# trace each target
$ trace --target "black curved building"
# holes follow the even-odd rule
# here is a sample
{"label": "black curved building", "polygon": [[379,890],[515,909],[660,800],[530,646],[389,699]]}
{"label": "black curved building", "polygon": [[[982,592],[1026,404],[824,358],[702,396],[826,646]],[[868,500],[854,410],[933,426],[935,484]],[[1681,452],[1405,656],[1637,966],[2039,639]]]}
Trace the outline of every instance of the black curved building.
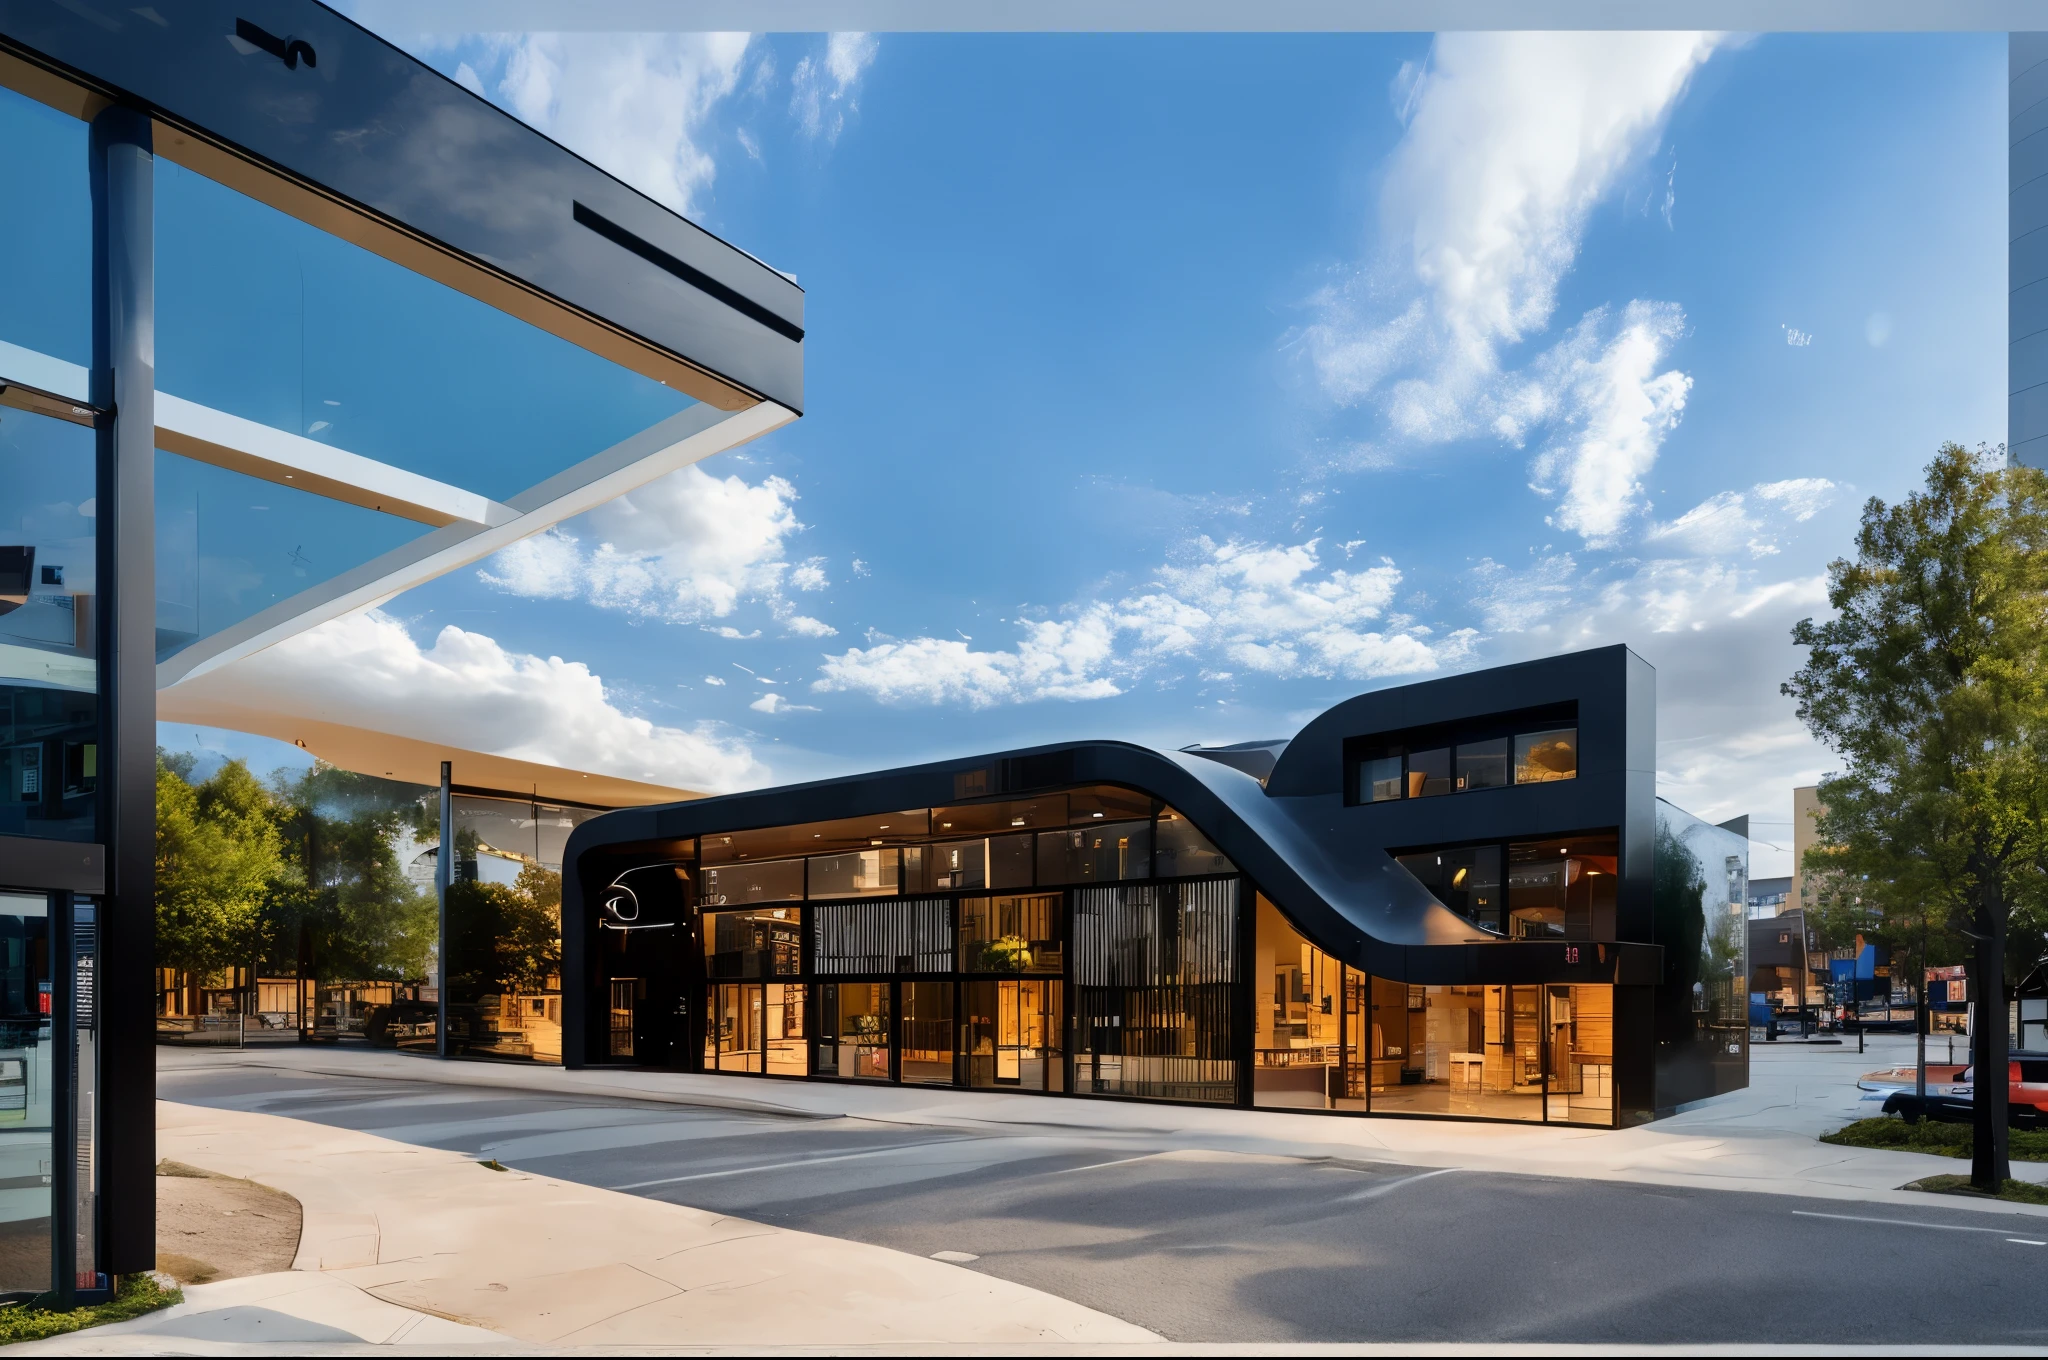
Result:
{"label": "black curved building", "polygon": [[603,815],[571,835],[563,880],[564,1050],[568,1065],[626,1064],[685,1070],[1321,1110],[1611,1125],[1638,1122],[1747,1082],[1747,1027],[1739,988],[1748,842],[1656,800],[1654,670],[1624,647],[1614,647],[1381,690],[1338,704],[1290,740],[1168,753],[1117,742],[1077,742]]}

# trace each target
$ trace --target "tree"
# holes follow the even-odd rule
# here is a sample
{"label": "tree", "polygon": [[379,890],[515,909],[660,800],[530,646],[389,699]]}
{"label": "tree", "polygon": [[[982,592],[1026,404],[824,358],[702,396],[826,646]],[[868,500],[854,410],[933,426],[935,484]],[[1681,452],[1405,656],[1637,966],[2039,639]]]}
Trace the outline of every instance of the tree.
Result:
{"label": "tree", "polygon": [[156,885],[156,945],[158,966],[189,972],[204,973],[252,962],[261,952],[265,904],[272,884],[284,869],[283,848],[269,794],[239,759],[227,763],[196,787],[188,780],[194,765],[189,755],[181,761],[159,755],[157,773]]}
{"label": "tree", "polygon": [[1854,558],[1830,564],[1829,598],[1836,617],[1796,624],[1793,640],[1808,651],[1808,662],[1783,688],[1809,729],[1842,759],[1846,768],[1821,783],[1820,840],[1806,863],[1901,933],[1925,920],[1929,929],[1958,931],[1971,941],[1977,990],[1972,1184],[1995,1194],[2008,1178],[2006,944],[2014,918],[2037,920],[2044,899],[2044,810],[2048,810],[2048,688],[2042,667],[2048,647],[2048,477],[2034,468],[2008,466],[2002,450],[1974,452],[1947,443],[1927,467],[1925,488],[1892,507],[1875,498],[1865,505]]}

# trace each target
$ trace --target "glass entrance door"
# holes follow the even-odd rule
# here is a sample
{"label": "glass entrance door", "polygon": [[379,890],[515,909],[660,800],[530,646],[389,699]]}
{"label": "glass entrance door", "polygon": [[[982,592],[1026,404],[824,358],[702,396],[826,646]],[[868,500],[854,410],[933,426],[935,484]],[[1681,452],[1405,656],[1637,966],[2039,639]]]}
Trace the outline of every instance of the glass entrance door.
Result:
{"label": "glass entrance door", "polygon": [[1061,981],[1048,979],[971,981],[963,986],[962,1032],[967,1084],[980,1088],[1014,1087],[1020,1090],[1064,1090],[1064,1056],[1059,1041],[1063,1010]]}

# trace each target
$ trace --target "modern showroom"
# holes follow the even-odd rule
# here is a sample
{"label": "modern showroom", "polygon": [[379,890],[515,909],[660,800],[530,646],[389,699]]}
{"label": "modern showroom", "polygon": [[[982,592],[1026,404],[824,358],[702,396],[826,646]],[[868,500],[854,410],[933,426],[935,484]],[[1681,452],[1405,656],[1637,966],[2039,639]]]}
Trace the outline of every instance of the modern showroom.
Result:
{"label": "modern showroom", "polygon": [[1748,842],[1740,826],[1713,827],[1654,797],[1654,671],[1617,647],[1382,690],[1334,706],[1289,741],[1164,753],[1115,742],[1087,742],[605,814],[570,834],[564,878],[563,1055],[570,1066],[625,1065],[683,1071],[1317,1111],[1620,1126],[1747,1083],[1747,1033],[1739,990]]}

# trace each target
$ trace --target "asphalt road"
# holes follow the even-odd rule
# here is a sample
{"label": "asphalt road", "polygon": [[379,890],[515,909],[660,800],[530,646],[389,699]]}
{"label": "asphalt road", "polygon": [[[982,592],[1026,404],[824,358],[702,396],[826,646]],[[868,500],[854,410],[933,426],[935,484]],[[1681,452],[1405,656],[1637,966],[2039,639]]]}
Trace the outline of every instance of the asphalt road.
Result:
{"label": "asphalt road", "polygon": [[306,1119],[470,1154],[551,1176],[928,1255],[948,1251],[977,1257],[965,1266],[1037,1287],[1185,1341],[1483,1341],[1662,1343],[2048,1343],[2040,1282],[2048,1268],[2048,1218],[1915,1204],[1911,1207],[1318,1160],[1172,1151],[1155,1141],[1057,1128],[1000,1132],[791,1117],[618,1099],[569,1099],[455,1085],[318,1076],[244,1067],[159,1072],[164,1099]]}

